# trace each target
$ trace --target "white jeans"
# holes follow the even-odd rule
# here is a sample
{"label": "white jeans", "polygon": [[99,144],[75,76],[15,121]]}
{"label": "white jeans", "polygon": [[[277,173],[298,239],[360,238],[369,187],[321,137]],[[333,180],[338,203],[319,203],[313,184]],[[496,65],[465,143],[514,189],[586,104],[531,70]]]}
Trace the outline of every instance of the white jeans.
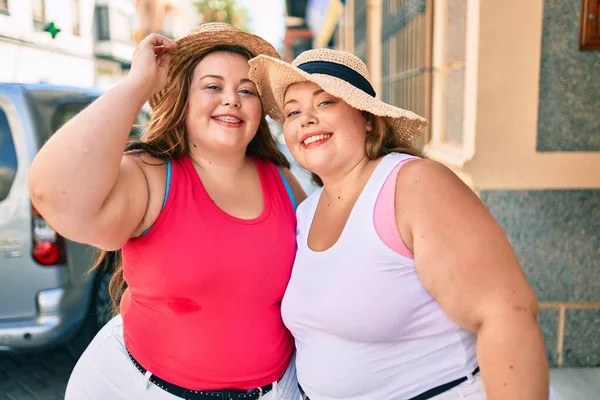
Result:
{"label": "white jeans", "polygon": [[[432,398],[436,400],[486,400],[486,397],[482,380],[478,373],[469,380],[464,382],[453,388]],[[317,397],[309,397],[303,394],[302,399],[304,400],[308,399],[313,400],[322,400]],[[368,396],[360,397],[360,400],[375,400]],[[400,399],[384,399],[387,400],[402,400]],[[327,400],[333,400],[333,399],[327,396]],[[352,399],[358,399],[357,397]]]}
{"label": "white jeans", "polygon": [[[432,398],[432,400],[487,400],[482,379],[480,374],[476,374],[471,380],[466,381],[451,389]],[[550,387],[550,395],[549,400],[561,400],[554,391]],[[311,398],[310,400],[320,400]],[[368,400],[373,400],[375,399],[368,398]],[[303,396],[302,399],[307,398]],[[393,400],[399,400],[398,398]]]}
{"label": "white jeans", "polygon": [[[124,345],[122,320],[120,316],[116,316],[101,329],[77,362],[69,380],[66,391],[65,400],[115,400],[120,399],[176,400],[181,398],[169,393],[149,382],[136,368],[130,359]],[[294,359],[293,359],[281,380],[275,384],[273,390],[262,396],[260,400],[300,400],[300,394],[298,389]]]}
{"label": "white jeans", "polygon": [[[480,374],[477,374],[472,382],[466,381],[452,389],[437,396],[431,399],[440,400],[486,400],[483,384]],[[560,400],[559,398],[550,386],[550,391],[549,400]]]}
{"label": "white jeans", "polygon": [[486,400],[486,396],[481,375],[478,373],[469,380],[465,381],[453,388],[432,398],[432,399],[439,400]]}
{"label": "white jeans", "polygon": [[[480,374],[477,374],[472,382],[466,381],[452,389],[437,396],[431,399],[440,400],[486,400],[483,384]],[[561,400],[552,389],[550,386],[549,400]]]}

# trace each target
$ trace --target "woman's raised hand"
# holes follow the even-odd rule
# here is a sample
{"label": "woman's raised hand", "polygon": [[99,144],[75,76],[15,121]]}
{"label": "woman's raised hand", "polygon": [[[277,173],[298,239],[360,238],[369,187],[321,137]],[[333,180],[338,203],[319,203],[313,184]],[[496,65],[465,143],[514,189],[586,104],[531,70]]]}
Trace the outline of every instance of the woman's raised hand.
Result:
{"label": "woman's raised hand", "polygon": [[136,49],[133,57],[131,69],[126,79],[132,81],[148,90],[148,97],[150,97],[164,88],[167,80],[167,74],[172,53],[177,47],[176,43],[162,35],[154,33],[144,38],[138,45]]}

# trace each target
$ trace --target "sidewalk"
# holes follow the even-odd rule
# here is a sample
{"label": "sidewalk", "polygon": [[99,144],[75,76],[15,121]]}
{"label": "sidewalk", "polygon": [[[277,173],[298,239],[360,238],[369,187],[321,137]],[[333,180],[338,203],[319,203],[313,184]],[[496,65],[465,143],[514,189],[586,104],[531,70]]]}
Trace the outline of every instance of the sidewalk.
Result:
{"label": "sidewalk", "polygon": [[550,370],[551,384],[554,394],[561,400],[595,400],[600,399],[600,368],[557,368]]}

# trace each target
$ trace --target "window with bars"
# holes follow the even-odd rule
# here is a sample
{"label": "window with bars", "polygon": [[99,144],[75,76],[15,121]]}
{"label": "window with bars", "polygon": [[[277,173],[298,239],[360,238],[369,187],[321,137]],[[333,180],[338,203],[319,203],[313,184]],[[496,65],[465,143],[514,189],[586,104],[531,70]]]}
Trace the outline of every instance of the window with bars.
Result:
{"label": "window with bars", "polygon": [[[429,120],[431,104],[431,57],[432,25],[432,0],[383,0],[382,42],[382,100],[395,106],[412,111]],[[423,140],[428,141],[428,132],[425,133]]]}
{"label": "window with bars", "polygon": [[96,36],[97,40],[102,41],[109,40],[129,44],[134,44],[133,21],[133,16],[116,9],[110,9],[109,6],[101,5],[95,7],[95,14]]}
{"label": "window with bars", "polygon": [[96,38],[100,41],[109,40],[110,38],[109,12],[108,6],[96,6],[95,11]]}

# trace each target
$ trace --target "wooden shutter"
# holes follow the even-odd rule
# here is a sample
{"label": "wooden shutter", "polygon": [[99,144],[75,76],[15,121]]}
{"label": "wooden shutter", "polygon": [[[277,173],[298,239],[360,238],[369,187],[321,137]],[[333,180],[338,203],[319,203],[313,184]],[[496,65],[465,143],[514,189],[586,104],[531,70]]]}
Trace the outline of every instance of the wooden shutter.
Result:
{"label": "wooden shutter", "polygon": [[580,27],[580,39],[579,48],[583,50],[600,50],[600,0],[582,0]]}

